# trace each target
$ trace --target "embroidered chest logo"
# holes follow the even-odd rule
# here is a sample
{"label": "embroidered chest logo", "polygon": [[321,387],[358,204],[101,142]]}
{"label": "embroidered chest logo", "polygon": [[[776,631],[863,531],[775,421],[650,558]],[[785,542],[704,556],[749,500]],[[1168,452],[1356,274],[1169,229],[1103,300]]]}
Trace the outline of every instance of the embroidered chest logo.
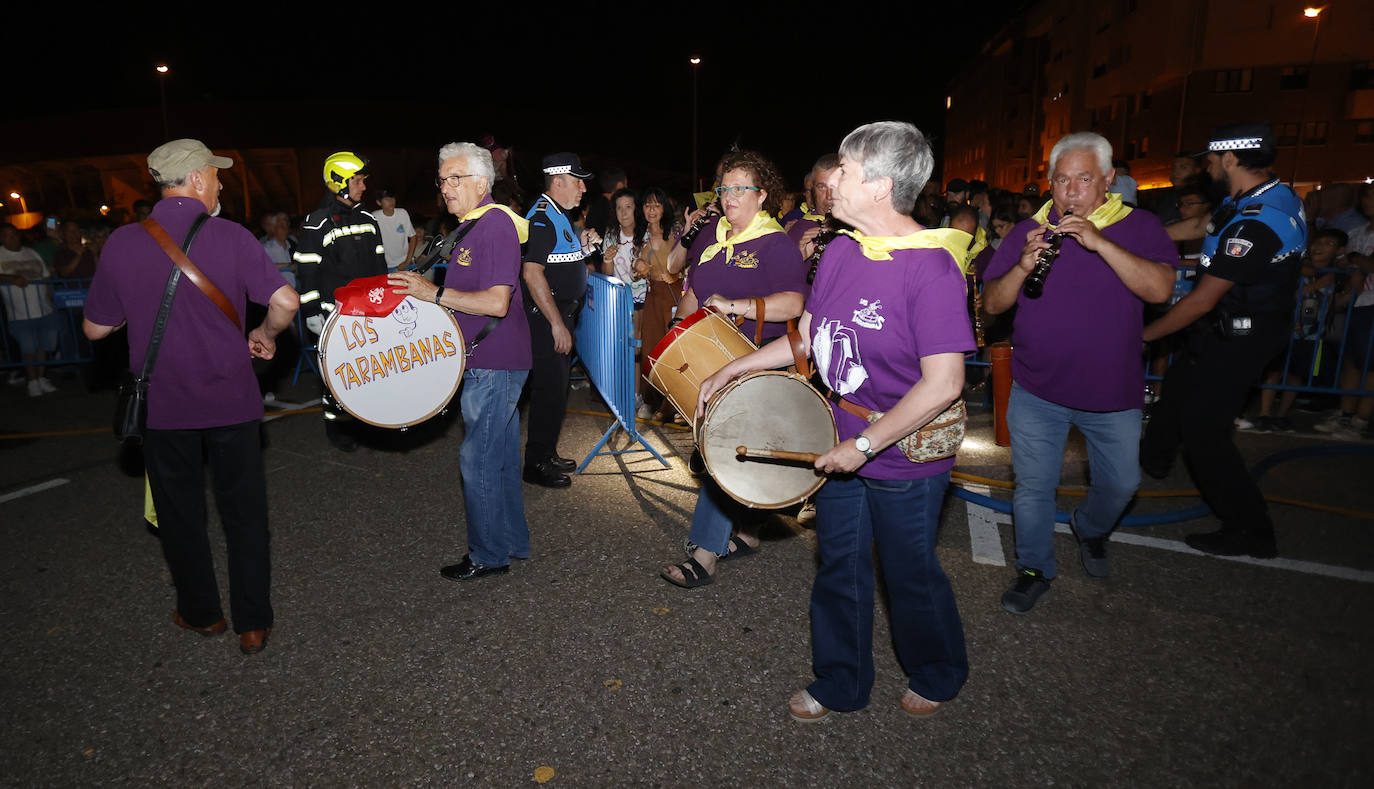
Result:
{"label": "embroidered chest logo", "polygon": [[384,288],[378,287],[368,291],[368,300],[374,304],[381,304],[384,298],[385,294]]}
{"label": "embroidered chest logo", "polygon": [[752,251],[747,251],[736,255],[729,261],[729,265],[743,269],[757,269],[759,264],[756,253]]}
{"label": "embroidered chest logo", "polygon": [[394,308],[391,314],[394,319],[401,324],[400,333],[409,338],[417,328],[418,314],[416,308],[411,302],[410,298],[406,298]]}
{"label": "embroidered chest logo", "polygon": [[1243,257],[1252,249],[1253,243],[1245,239],[1233,238],[1227,241],[1225,250],[1225,254],[1229,256],[1238,258]]}
{"label": "embroidered chest logo", "polygon": [[466,248],[459,248],[458,253],[454,259],[454,263],[460,266],[467,267],[471,265],[472,261],[472,255],[470,249]]}
{"label": "embroidered chest logo", "polygon": [[569,231],[565,229],[562,233],[565,240],[569,243],[576,243],[574,238]]}
{"label": "embroidered chest logo", "polygon": [[857,325],[880,331],[886,318],[878,313],[882,305],[879,299],[872,300],[860,299],[861,309],[853,311],[853,320]]}

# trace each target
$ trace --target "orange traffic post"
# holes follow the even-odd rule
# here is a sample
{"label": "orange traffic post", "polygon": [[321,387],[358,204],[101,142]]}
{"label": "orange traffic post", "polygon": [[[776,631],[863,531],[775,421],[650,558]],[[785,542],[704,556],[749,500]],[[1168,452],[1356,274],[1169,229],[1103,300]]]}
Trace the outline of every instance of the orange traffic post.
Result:
{"label": "orange traffic post", "polygon": [[995,443],[999,446],[1008,447],[1012,445],[1006,419],[1012,380],[1011,372],[1012,348],[1010,342],[995,342],[991,347],[991,360],[994,392],[993,409],[995,432]]}

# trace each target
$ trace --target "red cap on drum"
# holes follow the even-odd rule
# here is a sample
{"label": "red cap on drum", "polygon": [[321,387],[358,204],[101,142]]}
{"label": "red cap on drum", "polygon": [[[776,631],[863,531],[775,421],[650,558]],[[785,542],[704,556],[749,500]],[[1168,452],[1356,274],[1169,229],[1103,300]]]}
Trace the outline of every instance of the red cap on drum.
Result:
{"label": "red cap on drum", "polygon": [[395,293],[389,284],[387,275],[376,276],[356,279],[335,291],[336,310],[346,315],[373,317],[384,317],[390,314],[407,296]]}

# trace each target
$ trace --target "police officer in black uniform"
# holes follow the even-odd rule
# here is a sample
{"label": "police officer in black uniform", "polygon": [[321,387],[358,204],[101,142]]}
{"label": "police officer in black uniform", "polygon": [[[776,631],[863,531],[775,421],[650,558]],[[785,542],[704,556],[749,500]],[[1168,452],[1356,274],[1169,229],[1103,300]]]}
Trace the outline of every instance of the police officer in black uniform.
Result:
{"label": "police officer in black uniform", "polygon": [[523,474],[523,481],[551,488],[568,488],[572,483],[567,473],[575,468],[575,461],[558,455],[557,445],[567,405],[574,328],[586,294],[587,260],[601,240],[598,232],[589,228],[577,234],[566,212],[578,206],[586,189],[585,180],[593,175],[583,168],[576,153],[558,153],[544,157],[542,164],[546,187],[526,217],[530,221],[529,238],[523,255],[522,288],[529,325],[533,365],[528,379],[529,423]]}
{"label": "police officer in black uniform", "polygon": [[[326,158],[323,169],[326,192],[318,208],[307,216],[293,259],[297,266],[302,315],[308,329],[318,335],[334,306],[334,291],[356,278],[387,274],[387,269],[380,229],[374,217],[362,208],[361,199],[365,189],[366,161],[352,151],[339,151]],[[333,403],[326,388],[322,395],[326,435],[331,444],[342,451],[351,452],[357,448],[357,440],[341,426],[340,421],[345,414]]]}
{"label": "police officer in black uniform", "polygon": [[1307,225],[1300,198],[1268,170],[1275,158],[1274,136],[1269,123],[1234,123],[1215,130],[1207,149],[1208,173],[1229,194],[1214,214],[1203,245],[1198,278],[1193,290],[1168,312],[1143,330],[1147,343],[1192,325],[1186,351],[1177,354],[1165,377],[1163,395],[1147,427],[1139,456],[1143,470],[1156,478],[1166,477],[1180,443],[1192,478],[1222,526],[1217,532],[1188,535],[1186,544],[1205,553],[1270,558],[1277,554],[1273,524],[1264,500],[1232,439],[1233,423],[1243,408],[1248,391],[1258,382],[1267,364],[1286,347],[1292,323],[1300,259],[1306,247]]}

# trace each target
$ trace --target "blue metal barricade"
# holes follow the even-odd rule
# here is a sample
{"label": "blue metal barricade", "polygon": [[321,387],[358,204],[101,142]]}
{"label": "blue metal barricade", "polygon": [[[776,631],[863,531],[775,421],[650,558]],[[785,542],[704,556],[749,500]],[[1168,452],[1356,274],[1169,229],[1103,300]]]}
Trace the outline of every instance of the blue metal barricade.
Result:
{"label": "blue metal barricade", "polygon": [[[57,347],[50,350],[42,366],[56,366],[86,364],[91,361],[92,349],[82,330],[83,309],[90,285],[91,278],[51,279],[35,281],[29,285],[49,289],[58,321],[57,329]],[[6,315],[4,321],[0,323],[0,368],[19,368],[25,365],[17,343],[11,338],[9,326],[10,315]]]}
{"label": "blue metal barricade", "polygon": [[[618,280],[601,274],[591,274],[588,279],[587,294],[576,331],[575,348],[592,382],[608,405],[616,421],[609,428],[576,470],[582,472],[594,456],[624,454],[629,452],[648,451],[667,468],[669,462],[638,433],[635,419],[636,403],[636,382],[635,353],[641,342],[633,336],[633,301],[629,287]],[[644,450],[629,449],[601,452],[602,448],[616,429],[623,429],[634,443],[642,445]]]}

